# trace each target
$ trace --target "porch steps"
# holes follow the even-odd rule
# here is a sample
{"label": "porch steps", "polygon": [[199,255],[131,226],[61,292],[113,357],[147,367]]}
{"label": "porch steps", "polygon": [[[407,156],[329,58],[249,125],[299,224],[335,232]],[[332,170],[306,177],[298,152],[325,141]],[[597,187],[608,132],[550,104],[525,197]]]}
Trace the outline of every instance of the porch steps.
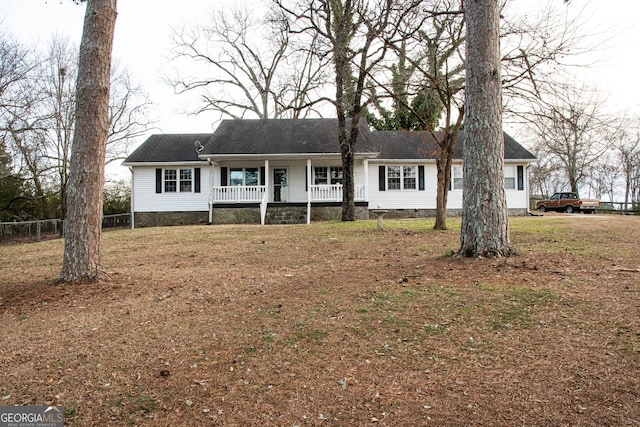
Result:
{"label": "porch steps", "polygon": [[306,206],[288,206],[268,205],[265,220],[265,224],[306,224]]}

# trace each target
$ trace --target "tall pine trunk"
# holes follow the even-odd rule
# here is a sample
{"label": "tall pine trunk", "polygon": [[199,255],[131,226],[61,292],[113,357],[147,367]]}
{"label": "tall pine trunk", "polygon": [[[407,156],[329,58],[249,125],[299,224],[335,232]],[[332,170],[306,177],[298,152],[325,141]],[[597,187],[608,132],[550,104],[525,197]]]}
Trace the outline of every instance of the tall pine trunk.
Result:
{"label": "tall pine trunk", "polygon": [[105,156],[109,124],[108,109],[112,47],[116,16],[116,0],[88,0],[80,49],[76,96],[76,115],[69,178],[67,185],[67,216],[65,222],[65,241],[63,262],[60,280],[70,282],[96,282],[104,275],[100,253]]}
{"label": "tall pine trunk", "polygon": [[509,238],[508,217],[504,187],[504,137],[502,129],[502,109],[499,34],[500,0],[465,0],[464,7],[467,28],[466,47],[466,72],[464,128],[465,135],[463,161],[464,192],[460,255],[478,257],[498,257],[511,255],[513,251]]}

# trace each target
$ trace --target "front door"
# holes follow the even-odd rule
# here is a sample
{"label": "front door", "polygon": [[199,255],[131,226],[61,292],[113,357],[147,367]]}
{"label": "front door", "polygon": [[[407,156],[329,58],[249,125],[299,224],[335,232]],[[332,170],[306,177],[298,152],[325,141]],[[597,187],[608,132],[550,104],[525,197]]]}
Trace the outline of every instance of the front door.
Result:
{"label": "front door", "polygon": [[287,168],[273,168],[273,202],[284,202],[288,201],[287,171]]}

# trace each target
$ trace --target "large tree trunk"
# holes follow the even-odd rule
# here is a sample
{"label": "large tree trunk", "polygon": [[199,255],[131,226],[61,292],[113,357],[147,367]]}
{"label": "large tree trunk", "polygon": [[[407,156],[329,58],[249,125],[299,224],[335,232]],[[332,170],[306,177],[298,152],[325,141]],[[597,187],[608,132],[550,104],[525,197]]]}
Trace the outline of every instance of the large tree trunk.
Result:
{"label": "large tree trunk", "polygon": [[106,147],[109,125],[108,107],[110,83],[111,57],[116,15],[116,0],[88,0],[80,49],[76,99],[76,124],[71,155],[69,180],[67,184],[67,217],[65,223],[65,242],[63,263],[60,280],[64,281],[97,282],[104,274],[101,264],[100,248],[102,217],[102,204]]}
{"label": "large tree trunk", "polygon": [[468,0],[463,3],[467,27],[466,50],[466,78],[464,127],[465,137],[463,161],[464,190],[460,255],[478,257],[498,257],[511,255],[513,251],[509,239],[508,220],[504,182],[504,139],[501,120],[502,112],[499,37],[500,0]]}
{"label": "large tree trunk", "polygon": [[447,225],[446,224],[447,214],[448,192],[451,180],[451,162],[446,153],[441,152],[441,157],[436,160],[437,176],[436,207],[435,223],[433,228],[437,230],[447,230]]}

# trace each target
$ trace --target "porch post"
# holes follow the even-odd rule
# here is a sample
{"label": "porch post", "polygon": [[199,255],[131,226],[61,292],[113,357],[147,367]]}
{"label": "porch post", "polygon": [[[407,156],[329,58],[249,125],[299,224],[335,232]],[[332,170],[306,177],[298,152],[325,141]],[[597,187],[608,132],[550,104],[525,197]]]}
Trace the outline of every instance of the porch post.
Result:
{"label": "porch post", "polygon": [[311,159],[307,159],[307,163],[306,172],[307,175],[306,180],[308,184],[307,193],[308,197],[307,204],[307,214],[306,223],[310,225],[311,209],[311,188],[312,182]]}
{"label": "porch post", "polygon": [[368,184],[369,180],[368,173],[369,175],[368,166],[369,162],[367,158],[366,157],[363,161],[364,184],[364,197],[366,202],[370,201],[369,200],[369,188]]}
{"label": "porch post", "polygon": [[266,187],[265,188],[266,199],[268,203],[270,192],[269,186],[270,181],[269,160],[265,159],[264,165],[265,169],[265,182],[262,184]]}
{"label": "porch post", "polygon": [[209,159],[210,169],[210,179],[209,186],[210,184],[209,193],[209,224],[213,224],[213,192],[215,172],[215,163],[210,160]]}

